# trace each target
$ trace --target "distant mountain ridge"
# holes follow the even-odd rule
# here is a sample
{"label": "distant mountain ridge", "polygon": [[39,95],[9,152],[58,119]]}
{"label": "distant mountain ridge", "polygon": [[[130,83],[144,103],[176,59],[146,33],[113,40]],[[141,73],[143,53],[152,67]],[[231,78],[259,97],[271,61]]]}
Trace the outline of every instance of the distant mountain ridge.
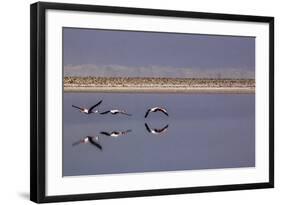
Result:
{"label": "distant mountain ridge", "polygon": [[85,64],[83,65],[68,65],[64,66],[64,76],[67,77],[73,76],[80,77],[94,76],[99,77],[150,77],[173,78],[201,78],[224,79],[255,79],[255,69],[237,68],[212,68],[208,69],[194,68],[176,67],[154,66],[144,66],[134,67],[118,65],[104,65],[102,66],[90,64]]}

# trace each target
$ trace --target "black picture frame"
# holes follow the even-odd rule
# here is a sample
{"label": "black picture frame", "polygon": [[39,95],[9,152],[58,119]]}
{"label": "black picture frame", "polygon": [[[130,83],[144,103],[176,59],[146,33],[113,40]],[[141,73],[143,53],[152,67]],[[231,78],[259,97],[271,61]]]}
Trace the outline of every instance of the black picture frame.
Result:
{"label": "black picture frame", "polygon": [[[253,189],[268,188],[274,188],[274,18],[272,17],[210,13],[195,12],[133,8],[88,5],[76,4],[53,3],[41,2],[30,5],[30,111],[30,200],[38,203],[70,201],[85,200],[91,200],[115,198],[161,195],[193,193]],[[74,11],[98,12],[105,13],[117,13],[133,15],[167,16],[172,17],[203,19],[211,19],[235,21],[260,22],[269,24],[269,89],[269,182],[242,184],[234,184],[214,186],[163,189],[153,190],[143,190],[118,192],[98,193],[50,196],[46,196],[46,178],[46,159],[46,140],[45,136],[46,130],[45,124],[46,108],[46,102],[45,91],[46,87],[45,74],[46,73],[45,66],[46,61],[45,57],[46,13],[47,9]]]}

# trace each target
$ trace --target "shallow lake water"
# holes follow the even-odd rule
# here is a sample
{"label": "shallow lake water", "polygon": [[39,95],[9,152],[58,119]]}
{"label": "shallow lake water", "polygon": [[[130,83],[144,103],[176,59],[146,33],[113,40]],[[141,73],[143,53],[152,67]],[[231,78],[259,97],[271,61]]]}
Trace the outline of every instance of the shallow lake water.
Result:
{"label": "shallow lake water", "polygon": [[[64,93],[63,118],[63,176],[129,173],[142,172],[189,170],[227,168],[255,167],[255,94],[135,94],[129,93],[125,94],[119,93]],[[90,107],[102,99],[102,104],[96,108],[101,111],[110,109],[119,109],[125,110],[133,116],[107,114],[107,115],[94,114],[88,115],[81,113],[71,105]],[[87,136],[99,136],[98,143],[102,146],[102,150],[90,143],[74,146],[72,144]],[[145,119],[144,116],[147,109],[156,106],[160,106],[167,109],[169,117],[160,112],[152,113]],[[132,131],[116,138],[100,134],[101,132],[124,131],[130,130]],[[160,134],[153,134],[148,132],[145,122],[150,129],[160,129],[168,125],[167,130]]]}

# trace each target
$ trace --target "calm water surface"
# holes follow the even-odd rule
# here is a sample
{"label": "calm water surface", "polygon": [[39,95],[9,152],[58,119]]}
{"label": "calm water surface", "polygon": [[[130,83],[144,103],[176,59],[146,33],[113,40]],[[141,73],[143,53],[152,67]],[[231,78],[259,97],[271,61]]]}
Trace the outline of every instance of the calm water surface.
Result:
{"label": "calm water surface", "polygon": [[[63,175],[67,176],[145,172],[226,168],[255,167],[255,94],[249,94],[131,94],[75,93],[65,93],[63,114],[64,118],[63,145]],[[86,115],[73,108],[71,104],[88,107],[96,103],[102,98],[103,103],[97,108],[102,111],[110,109],[124,109],[134,116],[115,115],[102,115],[96,114]],[[73,143],[88,135],[93,136],[98,135],[102,150],[90,144],[82,144],[72,147]],[[147,119],[143,118],[148,107],[163,106],[169,111],[169,117],[161,113],[152,113]],[[133,131],[125,135],[115,138],[98,134],[101,132],[124,131],[129,129]],[[161,128],[168,125],[168,130],[160,135],[155,135],[148,132],[145,127],[146,122],[150,128]]]}

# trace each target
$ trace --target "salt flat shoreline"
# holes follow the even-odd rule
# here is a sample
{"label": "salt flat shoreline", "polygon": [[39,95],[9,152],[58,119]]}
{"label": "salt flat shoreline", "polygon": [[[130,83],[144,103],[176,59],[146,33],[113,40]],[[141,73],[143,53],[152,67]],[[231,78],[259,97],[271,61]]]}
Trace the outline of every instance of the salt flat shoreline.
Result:
{"label": "salt flat shoreline", "polygon": [[128,78],[120,77],[64,77],[64,92],[91,92],[124,93],[233,93],[242,94],[255,93],[255,79],[203,79],[181,78],[156,78],[134,77],[126,77]]}
{"label": "salt flat shoreline", "polygon": [[100,87],[96,86],[64,86],[64,92],[85,92],[106,93],[207,93],[220,94],[218,93],[225,94],[254,94],[255,92],[255,87],[138,87],[134,86],[128,87],[114,87],[106,86],[108,87],[102,86]]}

